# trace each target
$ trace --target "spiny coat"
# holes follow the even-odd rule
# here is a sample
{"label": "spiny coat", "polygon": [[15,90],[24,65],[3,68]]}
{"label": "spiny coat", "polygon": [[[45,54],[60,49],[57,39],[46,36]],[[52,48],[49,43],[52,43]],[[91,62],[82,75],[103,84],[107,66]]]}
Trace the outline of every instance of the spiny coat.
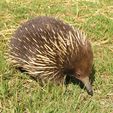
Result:
{"label": "spiny coat", "polygon": [[27,71],[30,75],[40,80],[45,81],[47,80],[54,81],[58,83],[64,82],[63,81],[66,76],[73,76],[82,81],[90,94],[92,94],[92,90],[91,85],[89,81],[89,77],[91,72],[93,60],[93,55],[90,43],[86,38],[86,35],[81,31],[76,28],[74,28],[67,24],[57,19],[55,19],[51,17],[41,16],[43,17],[38,17],[28,21],[18,28],[11,39],[9,44],[10,46],[10,55],[9,55],[11,63],[17,67],[20,67]]}

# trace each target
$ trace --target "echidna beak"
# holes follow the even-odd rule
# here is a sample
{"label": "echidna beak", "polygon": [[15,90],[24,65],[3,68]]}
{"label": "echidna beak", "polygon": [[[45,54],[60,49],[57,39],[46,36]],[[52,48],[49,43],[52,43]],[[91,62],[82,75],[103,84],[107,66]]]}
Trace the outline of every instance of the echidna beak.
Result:
{"label": "echidna beak", "polygon": [[84,84],[89,95],[93,96],[93,93],[92,86],[89,80],[89,77],[86,77],[81,80]]}

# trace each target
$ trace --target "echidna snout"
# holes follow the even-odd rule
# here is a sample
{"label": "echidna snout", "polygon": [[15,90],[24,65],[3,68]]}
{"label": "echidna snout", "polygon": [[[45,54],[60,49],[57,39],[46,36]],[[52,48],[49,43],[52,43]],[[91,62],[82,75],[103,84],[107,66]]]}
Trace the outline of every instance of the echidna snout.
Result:
{"label": "echidna snout", "polygon": [[82,81],[84,84],[86,88],[89,95],[93,96],[93,93],[92,86],[89,80],[89,76],[88,78],[87,76],[83,78]]}
{"label": "echidna snout", "polygon": [[[85,79],[85,78],[89,78],[91,69],[92,67],[93,57],[91,47],[91,45],[87,39],[85,33],[84,33],[76,28],[74,28],[67,24],[57,19],[51,18],[52,17],[41,16],[43,17],[38,17],[33,19],[26,22],[20,27],[18,28],[11,39],[9,44],[10,48],[9,57],[10,61],[13,66],[20,67],[28,72],[29,75],[32,76],[38,80],[45,81],[50,80],[48,81],[53,81],[57,83],[59,83],[63,82],[64,78],[70,74],[75,74],[73,75],[77,78],[77,75],[81,75],[78,78],[80,80],[84,83],[88,91],[90,92],[92,91],[89,79]],[[64,75],[64,71],[66,72]]]}

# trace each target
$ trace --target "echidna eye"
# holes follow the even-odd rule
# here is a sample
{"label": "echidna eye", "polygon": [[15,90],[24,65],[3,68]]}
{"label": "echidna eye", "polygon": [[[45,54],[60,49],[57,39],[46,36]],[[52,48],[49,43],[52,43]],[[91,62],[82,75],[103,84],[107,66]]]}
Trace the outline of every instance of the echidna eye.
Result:
{"label": "echidna eye", "polygon": [[81,76],[80,73],[76,73],[76,77],[79,78]]}

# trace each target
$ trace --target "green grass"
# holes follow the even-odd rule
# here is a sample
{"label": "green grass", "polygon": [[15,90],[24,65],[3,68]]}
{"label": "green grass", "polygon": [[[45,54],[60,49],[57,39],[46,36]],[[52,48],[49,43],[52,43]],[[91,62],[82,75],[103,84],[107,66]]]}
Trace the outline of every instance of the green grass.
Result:
{"label": "green grass", "polygon": [[[0,113],[113,113],[113,0],[52,0],[0,0]],[[5,53],[8,49],[7,44],[9,38],[10,40],[11,35],[18,26],[22,23],[30,19],[40,15],[44,15],[53,16],[57,17],[66,22],[75,26],[79,27],[84,30],[87,34],[92,43],[94,54],[94,61],[96,73],[95,74],[95,80],[93,84],[94,92],[94,96],[92,97],[87,94],[85,90],[81,89],[78,85],[69,84],[67,92],[65,92],[65,87],[55,86],[56,85],[50,86],[40,87],[36,81],[32,80],[26,75],[17,71],[9,66],[4,57]]]}

